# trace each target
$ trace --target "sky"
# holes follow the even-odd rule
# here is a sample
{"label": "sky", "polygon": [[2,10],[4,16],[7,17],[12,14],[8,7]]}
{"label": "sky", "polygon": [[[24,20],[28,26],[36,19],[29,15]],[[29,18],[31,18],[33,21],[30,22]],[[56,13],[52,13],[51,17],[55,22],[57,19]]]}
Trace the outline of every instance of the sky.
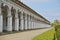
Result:
{"label": "sky", "polygon": [[45,18],[51,22],[52,22],[57,19],[58,20],[60,20],[60,0],[21,0],[21,1],[31,8],[37,12]]}

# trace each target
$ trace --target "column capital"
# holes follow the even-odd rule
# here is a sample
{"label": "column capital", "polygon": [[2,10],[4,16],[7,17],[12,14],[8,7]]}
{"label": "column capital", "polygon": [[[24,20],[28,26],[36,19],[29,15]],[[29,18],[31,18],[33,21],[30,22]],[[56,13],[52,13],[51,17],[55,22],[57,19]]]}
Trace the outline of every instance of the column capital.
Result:
{"label": "column capital", "polygon": [[10,18],[11,17],[13,16],[6,16]]}
{"label": "column capital", "polygon": [[0,4],[0,16],[1,14],[1,2]]}
{"label": "column capital", "polygon": [[25,14],[25,20],[27,20],[27,14]]}
{"label": "column capital", "polygon": [[21,11],[21,15],[22,14],[25,12]]}
{"label": "column capital", "polygon": [[21,12],[20,17],[21,20],[23,20],[23,12]]}
{"label": "column capital", "polygon": [[16,10],[15,17],[17,20],[18,16],[18,10]]}
{"label": "column capital", "polygon": [[1,8],[0,6],[0,15],[2,15]]}
{"label": "column capital", "polygon": [[2,15],[1,10],[0,11],[0,15]]}
{"label": "column capital", "polygon": [[6,16],[11,17],[12,16],[11,9],[11,7],[9,7],[8,11],[8,15]]}

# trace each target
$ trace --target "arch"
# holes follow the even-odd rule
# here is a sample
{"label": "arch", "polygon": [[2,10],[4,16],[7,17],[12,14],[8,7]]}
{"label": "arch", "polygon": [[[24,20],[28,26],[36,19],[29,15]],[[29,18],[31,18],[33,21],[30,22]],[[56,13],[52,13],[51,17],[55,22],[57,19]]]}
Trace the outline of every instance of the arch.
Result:
{"label": "arch", "polygon": [[2,2],[1,6],[1,10],[3,17],[3,31],[7,31],[7,20],[8,16],[7,18],[9,7],[7,5],[3,6],[4,4]]}
{"label": "arch", "polygon": [[12,16],[15,15],[16,11],[12,6],[11,11]]}
{"label": "arch", "polygon": [[29,17],[28,19],[29,15],[27,13],[27,29],[29,29]]}
{"label": "arch", "polygon": [[15,15],[16,11],[12,6],[11,10],[12,18],[12,29],[14,32],[15,26]]}
{"label": "arch", "polygon": [[31,20],[31,14],[30,16],[30,22]]}
{"label": "arch", "polygon": [[21,11],[20,13],[18,9],[18,13],[19,23],[19,29],[20,31],[21,20]]}
{"label": "arch", "polygon": [[25,31],[25,13],[23,11],[23,21],[24,19],[23,28]]}

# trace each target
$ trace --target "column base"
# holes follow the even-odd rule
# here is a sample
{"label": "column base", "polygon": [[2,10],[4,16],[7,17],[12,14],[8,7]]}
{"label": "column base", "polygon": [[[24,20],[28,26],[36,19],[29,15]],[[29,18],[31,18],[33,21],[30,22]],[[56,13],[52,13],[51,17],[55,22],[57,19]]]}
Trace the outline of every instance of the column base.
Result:
{"label": "column base", "polygon": [[15,31],[19,31],[19,19],[17,17],[15,20]]}

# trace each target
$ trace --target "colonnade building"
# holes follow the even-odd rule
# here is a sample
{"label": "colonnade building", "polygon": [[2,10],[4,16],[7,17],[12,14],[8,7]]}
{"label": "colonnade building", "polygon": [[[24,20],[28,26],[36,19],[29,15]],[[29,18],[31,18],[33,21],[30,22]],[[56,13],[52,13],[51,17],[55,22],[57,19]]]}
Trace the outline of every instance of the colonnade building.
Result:
{"label": "colonnade building", "polygon": [[8,31],[6,32],[13,31],[18,31],[23,30],[21,31],[25,30],[28,30],[41,28],[45,28],[50,27],[50,22],[42,16],[29,7],[25,4],[18,0],[0,0],[0,32]]}

